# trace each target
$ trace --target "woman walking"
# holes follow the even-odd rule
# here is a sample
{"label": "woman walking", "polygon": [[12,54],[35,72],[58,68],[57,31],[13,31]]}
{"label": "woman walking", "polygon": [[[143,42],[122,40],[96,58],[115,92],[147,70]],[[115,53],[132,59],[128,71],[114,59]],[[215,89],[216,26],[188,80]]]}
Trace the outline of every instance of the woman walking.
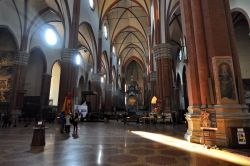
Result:
{"label": "woman walking", "polygon": [[78,128],[79,116],[77,112],[74,114],[73,120],[73,124],[74,128],[73,133],[77,134],[78,130]]}

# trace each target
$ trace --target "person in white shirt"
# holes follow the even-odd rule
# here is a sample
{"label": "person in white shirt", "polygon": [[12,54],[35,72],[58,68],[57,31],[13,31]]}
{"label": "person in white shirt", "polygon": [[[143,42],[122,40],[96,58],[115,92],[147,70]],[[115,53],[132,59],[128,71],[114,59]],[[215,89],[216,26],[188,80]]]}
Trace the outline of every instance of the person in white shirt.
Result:
{"label": "person in white shirt", "polygon": [[71,117],[69,113],[68,113],[65,118],[66,121],[65,126],[65,130],[68,135],[70,132],[70,124],[71,126],[70,119]]}

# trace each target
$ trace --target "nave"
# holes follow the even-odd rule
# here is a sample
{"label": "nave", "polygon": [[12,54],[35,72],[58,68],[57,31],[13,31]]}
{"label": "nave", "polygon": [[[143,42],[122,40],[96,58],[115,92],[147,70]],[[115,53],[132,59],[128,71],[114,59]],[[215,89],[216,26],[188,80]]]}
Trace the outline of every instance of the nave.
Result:
{"label": "nave", "polygon": [[[230,165],[246,165],[250,164],[250,151],[242,151],[229,149],[225,149],[216,152],[211,149],[205,149],[202,145],[196,144],[192,145],[183,139],[183,135],[185,132],[185,126],[181,125],[176,126],[159,124],[155,125],[139,125],[132,123],[125,126],[121,122],[112,121],[108,122],[88,123],[87,122],[79,124],[79,132],[77,137],[72,137],[72,130],[70,135],[61,134],[59,130],[60,126],[57,124],[48,124],[49,129],[46,129],[46,145],[43,147],[30,147],[32,136],[32,129],[30,126],[26,128],[19,124],[17,128],[4,129],[0,129],[0,161],[0,165],[5,166],[57,166],[73,166],[77,165],[96,166],[100,165],[105,166],[158,166],[163,165],[192,166],[201,165],[205,166]],[[158,140],[150,140],[152,134],[158,134]],[[160,143],[164,139],[169,143],[168,145]],[[216,155],[211,157],[211,152]]]}

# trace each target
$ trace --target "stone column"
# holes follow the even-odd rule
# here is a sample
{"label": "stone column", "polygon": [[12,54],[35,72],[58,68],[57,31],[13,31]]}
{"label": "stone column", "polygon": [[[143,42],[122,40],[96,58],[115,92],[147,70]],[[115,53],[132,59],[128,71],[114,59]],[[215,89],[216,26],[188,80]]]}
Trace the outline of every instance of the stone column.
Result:
{"label": "stone column", "polygon": [[[187,75],[189,99],[189,112],[186,116],[188,123],[188,129],[185,136],[189,141],[201,143],[202,137],[200,113],[204,108],[204,104],[208,103],[208,110],[212,112],[216,113],[217,130],[212,137],[208,138],[208,141],[218,145],[229,146],[231,143],[230,127],[245,127],[250,126],[250,115],[245,110],[245,106],[239,101],[242,97],[241,88],[240,84],[236,84],[241,77],[240,75],[238,62],[236,61],[237,57],[233,40],[234,37],[232,31],[229,4],[228,0],[188,0],[186,1],[181,1],[182,13],[184,25],[184,35],[186,35],[187,41],[188,56]],[[225,79],[231,83],[229,84],[225,84]]]}
{"label": "stone column", "polygon": [[112,110],[112,100],[111,102],[112,98],[111,99],[112,95],[112,84],[106,83],[105,88],[105,107],[104,112],[111,112]]}
{"label": "stone column", "polygon": [[[199,120],[200,121],[199,117],[201,100],[200,95],[200,89],[198,73],[197,60],[197,55],[195,47],[194,47],[196,43],[195,42],[194,29],[192,21],[193,20],[191,4],[190,0],[185,0],[187,1],[181,1],[181,11],[183,26],[184,35],[186,38],[187,50],[187,54],[188,58],[186,72],[187,85],[189,105],[188,108],[188,114],[186,114],[186,118],[188,125],[188,129],[185,135],[186,139],[192,142],[199,142],[200,137],[201,135],[201,131],[199,125]],[[197,126],[195,130],[193,126]]]}
{"label": "stone column", "polygon": [[153,96],[158,96],[157,91],[158,87],[157,89],[157,82],[156,84],[157,80],[157,72],[151,72],[149,76],[150,78],[149,77],[150,85],[149,89],[151,92],[150,101],[149,99],[150,103]]}
{"label": "stone column", "polygon": [[162,107],[163,112],[171,112],[172,99],[173,100],[174,100],[173,95],[173,87],[172,68],[172,57],[176,47],[168,43],[163,43],[165,44],[159,44],[154,47],[154,56],[156,61],[157,69],[157,85],[158,95],[157,97],[162,100],[161,109]]}
{"label": "stone column", "polygon": [[75,94],[77,75],[77,67],[75,63],[74,62],[74,57],[77,53],[78,51],[75,49],[64,49],[63,51],[62,49],[61,59],[62,57],[61,66],[61,75],[60,80],[59,97],[59,101],[58,106],[59,104],[59,110],[61,110],[63,105],[64,100],[67,95],[71,95],[73,98]]}
{"label": "stone column", "polygon": [[49,102],[50,89],[51,79],[51,75],[45,74],[43,74],[42,79],[42,83],[41,92],[40,97],[41,95],[41,106],[42,108],[48,106]]}
{"label": "stone column", "polygon": [[43,74],[42,77],[41,91],[40,94],[40,104],[41,106],[39,112],[39,116],[41,119],[45,119],[46,117],[45,113],[44,112],[44,108],[45,110],[47,106],[48,107],[49,102],[50,88],[51,79],[51,75],[45,74]]}
{"label": "stone column", "polygon": [[147,74],[146,71],[143,75],[143,87],[141,87],[141,95],[142,105],[148,104],[147,103],[148,101],[148,97],[146,96],[148,96],[147,92],[148,90],[148,86],[147,88],[148,84],[147,78]]}
{"label": "stone column", "polygon": [[209,84],[208,86],[210,74],[209,70],[209,66],[206,47],[205,33],[203,15],[201,14],[202,10],[201,5],[201,1],[199,0],[195,0],[191,2],[193,22],[193,30],[195,38],[194,38],[197,57],[196,56],[197,62],[198,76],[199,82],[200,96],[201,104],[204,105],[208,104],[207,102],[211,103],[210,99],[209,88]]}
{"label": "stone column", "polygon": [[28,63],[29,55],[30,54],[24,51],[21,51],[17,53],[15,59],[13,71],[13,81],[12,85],[13,89],[12,94],[12,99],[11,104],[12,112],[15,113],[20,112],[23,106],[23,100],[25,92],[24,88],[26,72],[26,68]]}
{"label": "stone column", "polygon": [[97,94],[95,95],[90,96],[91,100],[91,110],[92,112],[96,112],[99,111],[99,97],[98,93],[99,89],[100,77],[98,74],[94,74],[93,72],[91,80],[91,90],[95,93]]}

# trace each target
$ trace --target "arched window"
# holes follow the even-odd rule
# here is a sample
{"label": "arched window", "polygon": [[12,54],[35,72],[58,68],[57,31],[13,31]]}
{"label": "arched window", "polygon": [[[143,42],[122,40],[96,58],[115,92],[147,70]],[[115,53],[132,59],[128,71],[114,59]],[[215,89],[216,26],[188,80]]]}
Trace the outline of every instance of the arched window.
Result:
{"label": "arched window", "polygon": [[108,37],[108,32],[107,25],[105,23],[103,27],[103,33],[106,40]]}
{"label": "arched window", "polygon": [[49,27],[45,30],[45,40],[48,45],[52,46],[56,45],[58,38],[56,33],[54,29]]}
{"label": "arched window", "polygon": [[89,4],[91,9],[94,10],[95,9],[95,5],[94,0],[89,0]]}

